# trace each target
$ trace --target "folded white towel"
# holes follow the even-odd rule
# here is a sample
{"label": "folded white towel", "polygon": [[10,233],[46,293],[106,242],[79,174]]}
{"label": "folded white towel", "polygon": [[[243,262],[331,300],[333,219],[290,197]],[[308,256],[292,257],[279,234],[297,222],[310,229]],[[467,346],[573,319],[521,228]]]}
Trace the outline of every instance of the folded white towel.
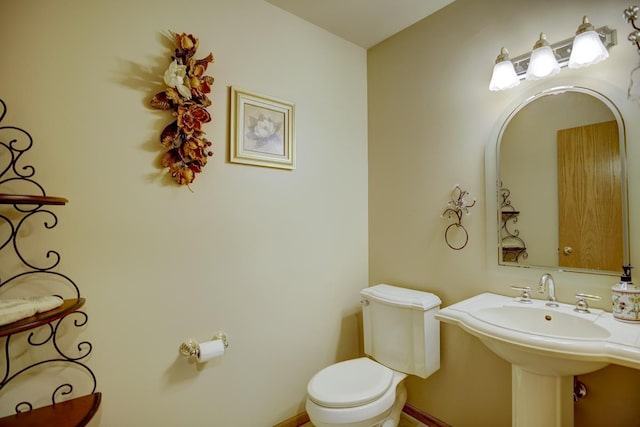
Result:
{"label": "folded white towel", "polygon": [[8,324],[57,307],[63,304],[64,300],[56,296],[36,296],[14,299],[0,299],[0,325]]}

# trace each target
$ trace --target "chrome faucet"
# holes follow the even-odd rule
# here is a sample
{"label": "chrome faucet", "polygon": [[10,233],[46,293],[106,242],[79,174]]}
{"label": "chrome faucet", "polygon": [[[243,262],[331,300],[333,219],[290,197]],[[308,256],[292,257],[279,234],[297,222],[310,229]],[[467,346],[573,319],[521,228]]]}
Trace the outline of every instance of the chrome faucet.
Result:
{"label": "chrome faucet", "polygon": [[548,296],[546,306],[553,307],[559,307],[559,305],[556,301],[555,292],[555,284],[553,278],[550,273],[546,273],[541,276],[538,289],[538,293],[545,293],[545,287],[548,287]]}

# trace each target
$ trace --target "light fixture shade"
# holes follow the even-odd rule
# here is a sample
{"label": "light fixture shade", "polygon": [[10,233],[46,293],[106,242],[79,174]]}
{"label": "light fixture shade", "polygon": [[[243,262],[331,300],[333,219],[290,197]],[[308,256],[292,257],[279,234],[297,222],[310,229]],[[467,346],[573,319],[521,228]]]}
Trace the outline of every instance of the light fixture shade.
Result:
{"label": "light fixture shade", "polygon": [[546,41],[546,37],[544,33],[541,33],[539,39],[534,46],[534,49],[531,55],[530,60],[525,77],[528,80],[537,80],[553,76],[560,72],[560,66],[553,51]]}
{"label": "light fixture shade", "polygon": [[518,77],[513,64],[510,60],[508,55],[508,51],[503,47],[499,56],[497,57],[489,87],[490,91],[499,91],[515,87],[519,85],[520,81]]}
{"label": "light fixture shade", "polygon": [[595,32],[594,28],[589,22],[586,16],[583,19],[583,24],[579,27],[575,37],[568,65],[569,68],[579,68],[598,63],[608,58],[609,54],[606,48],[602,42],[599,35]]}

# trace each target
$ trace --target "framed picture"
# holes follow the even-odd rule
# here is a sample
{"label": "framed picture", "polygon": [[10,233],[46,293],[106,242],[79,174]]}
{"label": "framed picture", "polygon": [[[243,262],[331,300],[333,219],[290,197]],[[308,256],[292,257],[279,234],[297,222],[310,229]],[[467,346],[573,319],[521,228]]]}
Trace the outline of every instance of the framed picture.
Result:
{"label": "framed picture", "polygon": [[289,102],[243,90],[235,87],[231,87],[230,136],[230,162],[237,163],[293,170],[295,166],[294,116],[295,105]]}

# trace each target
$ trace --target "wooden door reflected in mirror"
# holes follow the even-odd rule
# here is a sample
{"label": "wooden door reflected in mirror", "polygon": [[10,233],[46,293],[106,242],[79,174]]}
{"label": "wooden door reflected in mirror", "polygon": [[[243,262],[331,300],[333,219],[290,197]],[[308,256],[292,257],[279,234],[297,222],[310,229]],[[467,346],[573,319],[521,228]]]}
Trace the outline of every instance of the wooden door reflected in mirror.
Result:
{"label": "wooden door reflected in mirror", "polygon": [[616,121],[607,121],[558,131],[557,143],[558,151],[558,178],[559,266],[564,267],[614,271],[620,268],[624,262],[623,255],[623,222],[621,205],[620,156],[618,128]]}

